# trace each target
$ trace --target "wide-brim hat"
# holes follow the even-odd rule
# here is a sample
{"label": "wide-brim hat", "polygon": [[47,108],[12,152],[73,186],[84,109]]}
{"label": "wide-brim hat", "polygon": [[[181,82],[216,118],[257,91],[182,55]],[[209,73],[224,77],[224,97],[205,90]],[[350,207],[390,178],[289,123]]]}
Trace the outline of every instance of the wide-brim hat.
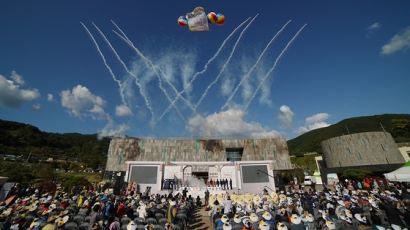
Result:
{"label": "wide-brim hat", "polygon": [[366,224],[367,222],[367,221],[366,217],[359,213],[357,213],[354,215],[355,219],[356,219],[360,222]]}
{"label": "wide-brim hat", "polygon": [[130,221],[127,226],[127,230],[136,230],[137,229],[137,225],[134,221]]}
{"label": "wide-brim hat", "polygon": [[278,199],[278,194],[276,192],[272,192],[270,195],[272,199]]}
{"label": "wide-brim hat", "polygon": [[32,212],[36,211],[38,207],[36,205],[32,205],[28,207],[28,211],[31,212]]}
{"label": "wide-brim hat", "polygon": [[0,214],[0,217],[8,217],[11,213],[12,209],[10,208],[4,211]]}
{"label": "wide-brim hat", "polygon": [[280,202],[285,201],[287,198],[287,196],[283,194],[280,194],[279,197]]}
{"label": "wide-brim hat", "polygon": [[262,215],[263,219],[267,220],[271,220],[272,219],[272,215],[268,212],[264,212]]}
{"label": "wide-brim hat", "polygon": [[250,217],[246,217],[244,218],[243,218],[242,222],[245,227],[249,228],[251,226],[251,222],[249,218]]}
{"label": "wide-brim hat", "polygon": [[223,215],[221,218],[221,221],[224,223],[228,223],[229,221],[229,217],[227,215]]}
{"label": "wide-brim hat", "polygon": [[55,220],[57,221],[55,221],[58,227],[60,227],[64,225],[64,224],[68,222],[69,218],[69,216],[63,216],[65,217],[60,217]]}
{"label": "wide-brim hat", "polygon": [[251,222],[254,223],[258,222],[259,220],[259,218],[256,213],[251,213],[249,217]]}
{"label": "wide-brim hat", "polygon": [[314,218],[312,214],[310,213],[309,213],[304,217],[302,219],[303,222],[308,222],[312,223],[314,220]]}
{"label": "wide-brim hat", "polygon": [[345,204],[342,200],[338,200],[337,202],[339,205],[344,207],[345,205]]}
{"label": "wide-brim hat", "polygon": [[352,224],[352,219],[350,217],[344,216],[340,216],[339,218],[344,221],[350,224]]}
{"label": "wide-brim hat", "polygon": [[[59,215],[61,217],[62,217],[68,214],[69,212],[69,210],[63,210],[65,211],[61,211]],[[97,204],[96,203],[96,205],[97,205]]]}
{"label": "wide-brim hat", "polygon": [[295,224],[300,224],[301,222],[301,217],[297,216],[299,215],[293,214],[292,214],[291,218],[290,218],[292,223]]}
{"label": "wide-brim hat", "polygon": [[176,205],[176,201],[171,200],[170,199],[169,204],[172,206]]}
{"label": "wide-brim hat", "polygon": [[325,223],[329,230],[333,230],[336,229],[336,226],[334,222],[332,221],[326,221],[326,223]]}
{"label": "wide-brim hat", "polygon": [[43,216],[48,214],[53,210],[49,209],[48,210],[44,210],[42,213]]}
{"label": "wide-brim hat", "polygon": [[228,223],[224,223],[223,226],[223,230],[232,230],[232,226]]}
{"label": "wide-brim hat", "polygon": [[288,230],[288,229],[286,225],[287,224],[285,224],[282,222],[278,222],[276,226],[277,230]]}
{"label": "wide-brim hat", "polygon": [[41,225],[39,224],[41,223],[39,218],[35,218],[30,225],[29,228],[32,229]]}
{"label": "wide-brim hat", "polygon": [[269,230],[269,225],[264,221],[262,220],[260,221],[258,226],[260,230]]}
{"label": "wide-brim hat", "polygon": [[258,195],[256,195],[253,197],[253,201],[255,205],[256,204],[260,203],[261,199]]}

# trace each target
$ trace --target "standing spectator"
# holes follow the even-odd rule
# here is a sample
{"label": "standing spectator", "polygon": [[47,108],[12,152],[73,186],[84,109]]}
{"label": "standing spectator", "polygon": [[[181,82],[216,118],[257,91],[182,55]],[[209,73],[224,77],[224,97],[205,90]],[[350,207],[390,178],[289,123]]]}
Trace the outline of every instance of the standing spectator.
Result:
{"label": "standing spectator", "polygon": [[205,194],[205,206],[208,206],[209,204],[209,198],[210,194],[208,189],[206,189]]}
{"label": "standing spectator", "polygon": [[230,177],[229,182],[230,190],[234,189],[232,187],[232,179]]}

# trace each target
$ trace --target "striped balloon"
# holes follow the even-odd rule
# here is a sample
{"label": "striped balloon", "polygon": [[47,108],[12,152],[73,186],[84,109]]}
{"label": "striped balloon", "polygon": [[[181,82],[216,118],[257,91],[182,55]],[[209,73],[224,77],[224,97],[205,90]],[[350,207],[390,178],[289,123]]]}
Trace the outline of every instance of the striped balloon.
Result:
{"label": "striped balloon", "polygon": [[178,19],[178,25],[182,27],[183,27],[187,26],[188,22],[186,17],[184,16],[180,16]]}
{"label": "striped balloon", "polygon": [[207,16],[210,23],[215,24],[217,20],[217,14],[214,12],[209,12]]}
{"label": "striped balloon", "polygon": [[215,16],[217,16],[216,24],[219,25],[223,25],[225,21],[225,16],[222,14],[219,13]]}

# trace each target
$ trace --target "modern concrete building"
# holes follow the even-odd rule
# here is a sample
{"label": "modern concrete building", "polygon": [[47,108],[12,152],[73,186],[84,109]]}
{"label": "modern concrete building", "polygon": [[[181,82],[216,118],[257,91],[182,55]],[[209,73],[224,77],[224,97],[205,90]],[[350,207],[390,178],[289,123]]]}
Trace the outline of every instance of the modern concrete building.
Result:
{"label": "modern concrete building", "polygon": [[129,138],[121,139],[117,138],[112,140],[109,147],[106,171],[114,175],[122,175],[127,182],[138,182],[143,187],[150,186],[153,191],[161,190],[164,181],[175,179],[183,185],[191,186],[204,187],[207,181],[225,179],[232,180],[233,188],[249,191],[263,188],[265,186],[274,190],[273,171],[292,169],[290,161],[286,140],[282,138],[250,139],[229,139],[207,140],[147,139]]}
{"label": "modern concrete building", "polygon": [[349,168],[363,168],[377,172],[383,172],[395,169],[405,162],[405,161],[390,133],[384,132],[364,132],[362,133],[358,133],[331,138],[322,142],[321,144],[323,152],[323,156],[324,160],[322,170],[325,168],[327,172],[333,172],[340,173]]}

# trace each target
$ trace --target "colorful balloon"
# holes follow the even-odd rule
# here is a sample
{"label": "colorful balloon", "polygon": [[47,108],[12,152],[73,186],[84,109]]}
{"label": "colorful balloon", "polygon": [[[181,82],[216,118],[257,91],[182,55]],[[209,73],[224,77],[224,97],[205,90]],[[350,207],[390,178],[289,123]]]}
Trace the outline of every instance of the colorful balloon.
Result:
{"label": "colorful balloon", "polygon": [[225,20],[225,16],[222,14],[219,13],[215,16],[217,16],[216,24],[219,25],[223,25]]}
{"label": "colorful balloon", "polygon": [[183,27],[186,26],[187,26],[188,22],[187,18],[185,16],[181,16],[178,18],[178,22],[179,26]]}
{"label": "colorful balloon", "polygon": [[214,12],[209,12],[207,16],[210,23],[215,24],[217,20],[217,14]]}

